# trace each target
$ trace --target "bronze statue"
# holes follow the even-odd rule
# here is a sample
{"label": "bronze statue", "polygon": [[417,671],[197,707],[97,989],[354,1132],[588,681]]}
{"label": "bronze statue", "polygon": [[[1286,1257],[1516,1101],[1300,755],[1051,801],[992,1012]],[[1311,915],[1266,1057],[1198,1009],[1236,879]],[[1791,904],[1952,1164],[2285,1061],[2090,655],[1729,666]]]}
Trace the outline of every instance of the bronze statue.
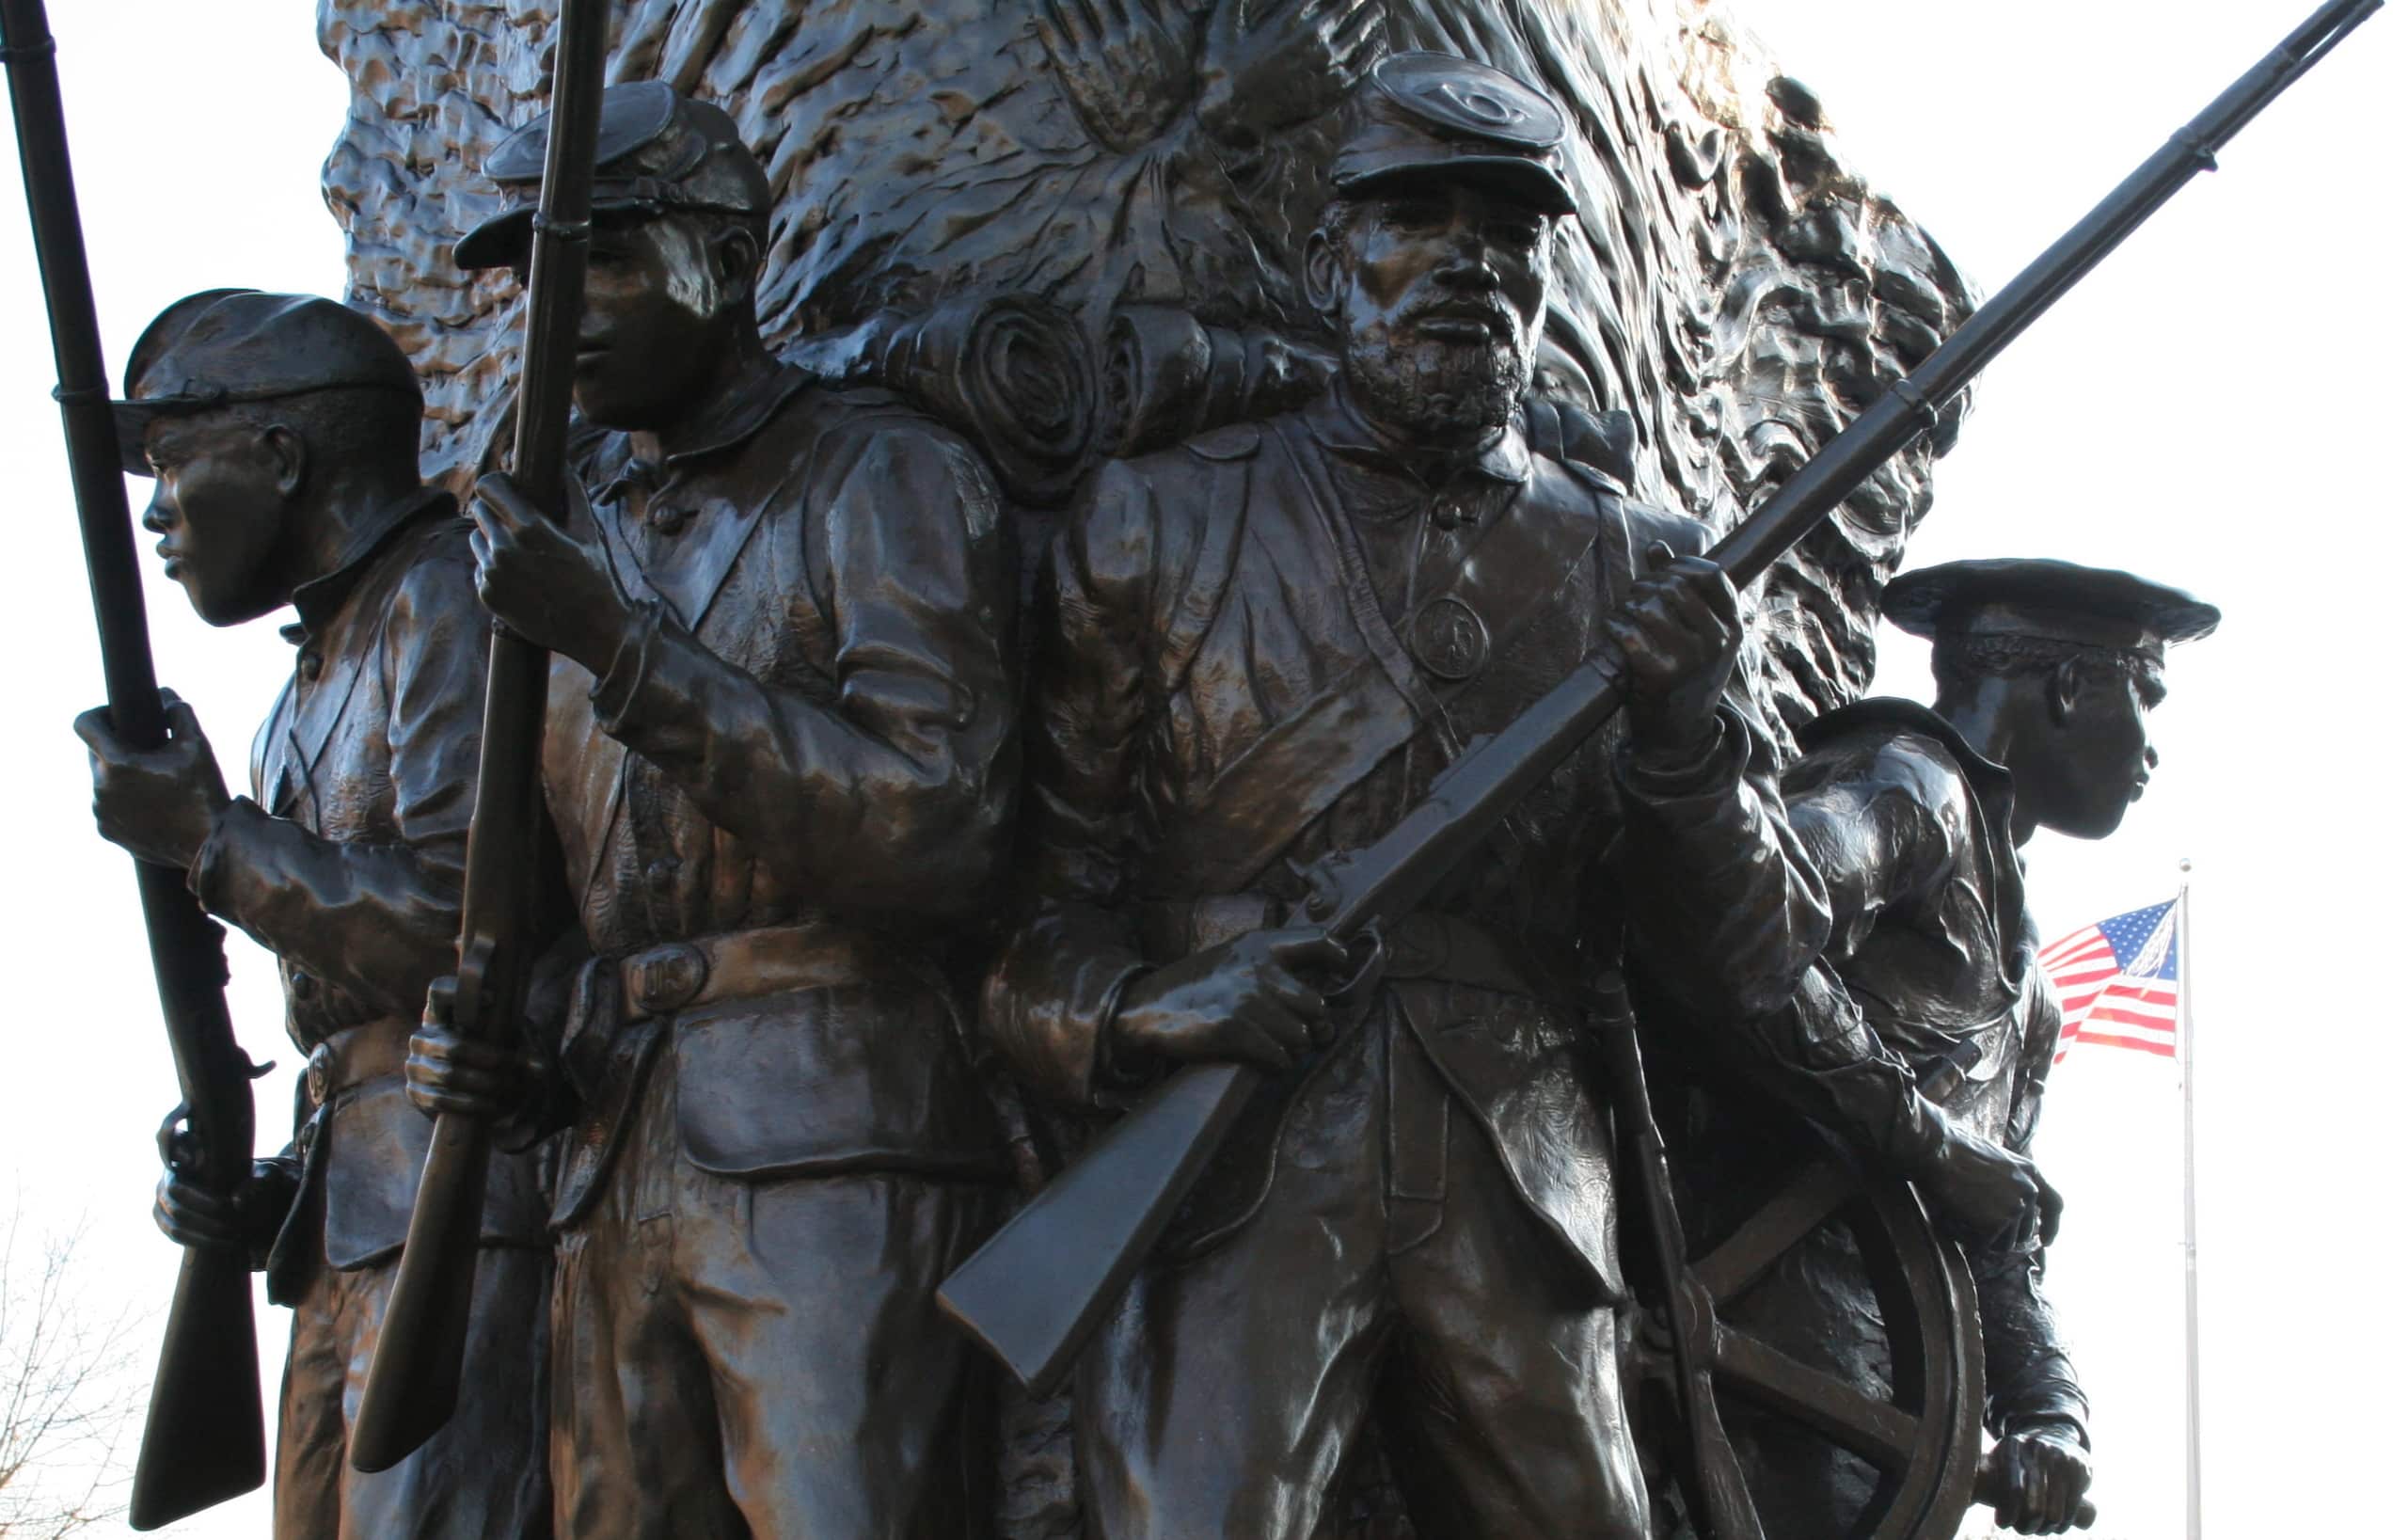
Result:
{"label": "bronze statue", "polygon": [[[1038,907],[990,975],[987,1026],[1031,1084],[1064,1106],[1110,1106],[1182,1061],[1246,1061],[1277,1075],[1080,1368],[1078,1423],[1089,1525],[1100,1535],[1310,1536],[1358,1435],[1373,1418],[1415,1457],[1400,1463],[1428,1533],[1644,1533],[1645,1505],[1615,1363],[1621,1275],[1607,1119],[1591,1081],[1576,987],[1630,928],[1633,964],[1706,1009],[1742,1012],[1783,999],[1826,935],[1820,894],[1782,821],[1762,743],[1730,680],[1741,636],[1735,596],[1692,522],[1631,503],[1599,472],[1533,452],[1516,418],[1547,296],[1555,219],[1569,212],[1558,109],[1501,71],[1437,55],[1397,55],[1354,96],[1304,282],[1342,341],[1339,380],[1311,406],[1104,469],[1065,525],[1041,583],[1032,719]],[[1385,830],[1472,736],[1502,723],[1595,645],[1629,659],[1633,709],[1534,796],[1433,903],[1387,934],[1385,976],[1357,1008],[1330,1004],[1345,961],[1313,930],[1280,928],[1304,897],[1287,864]]]}
{"label": "bronze statue", "polygon": [[235,626],[293,604],[293,673],[253,747],[251,798],[230,798],[191,707],[170,700],[170,743],[149,753],[122,746],[99,709],[76,721],[91,755],[101,832],[143,858],[183,868],[200,903],[279,956],[291,1038],[309,1056],[296,1091],[294,1141],[226,1200],[189,1180],[179,1111],[162,1131],[161,1229],[183,1246],[246,1249],[267,1272],[270,1297],[294,1310],[276,1453],[276,1534],[295,1540],[532,1536],[549,1532],[543,1387],[549,1260],[540,1158],[525,1153],[495,1163],[484,1207],[472,1408],[436,1443],[391,1471],[365,1476],[346,1467],[349,1399],[373,1345],[428,1131],[404,1096],[402,1065],[429,980],[452,969],[488,628],[474,598],[468,529],[450,496],[419,481],[419,385],[404,357],[375,323],[325,298],[213,289],[176,302],[136,341],[117,411],[126,470],[155,479],[144,524],[198,615],[214,626]]}
{"label": "bronze statue", "polygon": [[[1901,576],[1884,593],[1883,613],[1909,632],[1933,640],[1934,706],[1889,698],[1861,701],[1811,723],[1782,783],[1792,822],[1830,894],[1834,935],[1816,986],[1754,1027],[1770,1056],[1807,1069],[1766,1075],[1761,1084],[1930,1192],[1945,1192],[1973,1267],[2001,1524],[2024,1532],[2058,1532],[2071,1526],[2090,1479],[2086,1405],[2039,1285],[2058,1211],[2055,1195],[2026,1165],[2060,1031],[2055,1001],[2035,961],[2038,935],[2023,901],[2021,848],[2038,826],[2089,839],[2111,835],[2158,764],[2145,719],[2163,695],[2164,647],[2211,632],[2219,612],[2178,591],[2126,574],[2041,559],[1950,563]],[[1846,1237],[1826,1228],[1727,1312],[1734,1321],[1789,1355],[1859,1383],[1878,1383],[1892,1372],[1877,1337],[1861,1326],[1874,1292]],[[1732,1426],[1752,1459],[1759,1503],[1795,1534],[1843,1533],[1872,1499],[1871,1469],[1823,1441],[1737,1414]],[[1709,1204],[1746,1190],[1765,1164],[1795,1165],[1800,1146],[1741,1097],[1698,1136],[1696,1158]],[[1914,1092],[1912,1071],[1953,1056],[1965,1072],[1957,1088],[1934,1104]]]}
{"label": "bronze statue", "polygon": [[[971,1066],[946,973],[950,948],[986,899],[1005,846],[1017,774],[1012,541],[989,474],[961,440],[881,392],[832,390],[767,353],[752,295],[767,240],[768,181],[723,112],[647,81],[605,93],[575,402],[595,433],[578,468],[592,502],[567,529],[551,524],[501,475],[478,484],[475,588],[499,621],[555,654],[543,775],[586,946],[544,1089],[571,1126],[554,1220],[562,1247],[553,1411],[559,1529],[576,1536],[878,1534],[955,1540],[983,1523],[981,1365],[932,1310],[934,1284],[990,1225],[1008,1167],[993,1111]],[[451,1032],[434,1008],[410,1066],[424,1108],[545,1121],[515,1056]],[[536,119],[487,163],[506,206],[457,245],[467,268],[523,262],[549,120]]]}

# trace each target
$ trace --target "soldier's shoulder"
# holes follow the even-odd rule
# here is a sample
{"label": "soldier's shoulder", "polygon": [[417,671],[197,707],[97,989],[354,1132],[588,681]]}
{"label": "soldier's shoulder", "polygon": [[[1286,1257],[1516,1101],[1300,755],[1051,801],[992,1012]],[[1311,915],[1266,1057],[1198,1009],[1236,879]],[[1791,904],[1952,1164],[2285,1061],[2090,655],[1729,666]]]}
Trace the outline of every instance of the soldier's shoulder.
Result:
{"label": "soldier's shoulder", "polygon": [[983,479],[990,474],[986,460],[965,436],[895,391],[881,388],[815,384],[796,393],[781,408],[778,417],[805,427],[804,433],[780,433],[782,441],[817,444],[822,448],[875,445],[883,452],[944,460],[970,467]]}
{"label": "soldier's shoulder", "polygon": [[1926,706],[1900,698],[1872,696],[1827,713],[1800,729],[1798,771],[1804,775],[1840,773],[1908,791],[1920,803],[1934,807],[1971,799],[1969,751],[1953,728]]}
{"label": "soldier's shoulder", "polygon": [[398,616],[422,624],[437,616],[472,615],[482,624],[483,611],[475,588],[475,560],[469,538],[475,525],[453,505],[429,514],[421,524],[403,532],[389,609]]}

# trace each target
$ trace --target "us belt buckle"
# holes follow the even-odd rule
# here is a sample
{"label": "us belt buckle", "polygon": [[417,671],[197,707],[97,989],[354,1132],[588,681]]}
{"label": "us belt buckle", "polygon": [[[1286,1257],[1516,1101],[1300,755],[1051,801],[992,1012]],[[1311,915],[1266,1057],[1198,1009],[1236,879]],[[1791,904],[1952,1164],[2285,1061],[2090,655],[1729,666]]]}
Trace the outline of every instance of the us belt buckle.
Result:
{"label": "us belt buckle", "polygon": [[708,961],[697,947],[676,942],[637,953],[628,959],[628,971],[635,1003],[649,1016],[670,1015],[699,995],[708,976]]}
{"label": "us belt buckle", "polygon": [[1428,672],[1445,680],[1461,682],[1479,673],[1488,660],[1490,637],[1484,621],[1470,605],[1451,595],[1441,595],[1423,606],[1413,618],[1409,630],[1409,642],[1415,657]]}
{"label": "us belt buckle", "polygon": [[322,1041],[312,1047],[307,1063],[306,1079],[307,1088],[313,1105],[323,1106],[327,1102],[332,1072],[332,1052],[329,1042]]}

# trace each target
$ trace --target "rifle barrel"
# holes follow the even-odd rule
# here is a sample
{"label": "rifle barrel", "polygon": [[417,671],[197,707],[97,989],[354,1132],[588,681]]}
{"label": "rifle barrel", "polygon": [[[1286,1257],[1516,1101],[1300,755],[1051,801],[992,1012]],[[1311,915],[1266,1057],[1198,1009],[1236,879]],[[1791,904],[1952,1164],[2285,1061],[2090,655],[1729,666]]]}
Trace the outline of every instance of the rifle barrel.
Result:
{"label": "rifle barrel", "polygon": [[[55,359],[58,401],[113,731],[135,748],[156,748],[168,738],[150,646],[140,577],[69,151],[53,40],[41,0],[0,0],[0,57],[6,60],[21,166]],[[265,1447],[248,1260],[237,1252],[184,1249],[128,1504],[133,1528],[150,1530],[260,1486],[265,1479]],[[178,869],[136,861],[137,888],[170,1048],[199,1160],[193,1177],[220,1196],[230,1196],[248,1175],[254,1142],[253,1067],[236,1042],[223,993],[227,976],[222,929],[199,908]]]}
{"label": "rifle barrel", "polygon": [[[456,1408],[464,1370],[490,1150],[490,1130],[473,1119],[449,1114],[437,1118],[389,1302],[353,1431],[350,1463],[372,1473],[396,1464],[439,1431]],[[549,654],[497,627],[491,643],[479,773],[464,880],[462,938],[452,1025],[466,1036],[498,1041],[518,1029],[534,952],[545,939],[529,933],[542,805],[539,777]],[[610,25],[607,0],[565,0],[559,24],[549,136],[531,252],[512,471],[531,500],[558,516],[564,504],[575,342],[583,305],[593,183]]]}

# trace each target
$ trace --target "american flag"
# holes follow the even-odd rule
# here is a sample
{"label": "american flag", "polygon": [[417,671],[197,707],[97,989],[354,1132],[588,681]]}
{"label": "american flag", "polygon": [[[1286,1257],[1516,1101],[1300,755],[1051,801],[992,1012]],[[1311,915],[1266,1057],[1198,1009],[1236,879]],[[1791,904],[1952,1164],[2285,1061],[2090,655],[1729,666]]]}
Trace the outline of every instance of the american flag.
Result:
{"label": "american flag", "polygon": [[2177,901],[2171,900],[2099,921],[2062,939],[2041,951],[2039,962],[2059,993],[2063,1020],[2056,1057],[2060,1061],[2078,1041],[2131,1049],[2175,1057],[2178,996]]}

